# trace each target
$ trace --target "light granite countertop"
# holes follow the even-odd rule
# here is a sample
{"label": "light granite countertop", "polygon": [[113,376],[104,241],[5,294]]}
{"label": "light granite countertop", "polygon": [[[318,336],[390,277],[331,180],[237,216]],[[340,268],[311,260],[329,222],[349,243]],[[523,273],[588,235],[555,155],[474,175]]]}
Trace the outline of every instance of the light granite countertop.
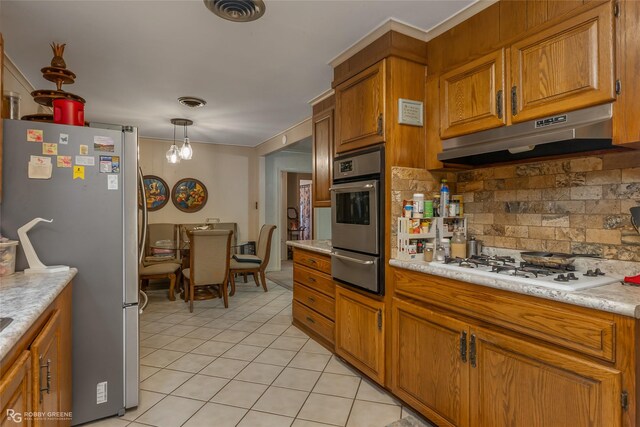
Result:
{"label": "light granite countertop", "polygon": [[331,240],[297,240],[293,241],[287,241],[286,244],[290,246],[295,247],[306,250],[330,255],[332,251],[332,245]]}
{"label": "light granite countertop", "polygon": [[455,271],[444,269],[441,263],[410,260],[410,261],[391,259],[389,263],[392,266],[480,285],[548,299],[636,318],[640,318],[640,287],[623,285],[619,283],[575,291],[566,291],[551,289],[545,287],[515,283],[503,276],[492,278],[474,275],[464,272]]}
{"label": "light granite countertop", "polygon": [[50,305],[77,273],[77,269],[71,268],[68,272],[51,274],[38,274],[26,275],[22,273],[16,273],[7,277],[0,278],[0,317],[8,317],[14,319],[5,329],[0,332],[0,361],[4,358],[11,349],[28,330],[44,311]]}

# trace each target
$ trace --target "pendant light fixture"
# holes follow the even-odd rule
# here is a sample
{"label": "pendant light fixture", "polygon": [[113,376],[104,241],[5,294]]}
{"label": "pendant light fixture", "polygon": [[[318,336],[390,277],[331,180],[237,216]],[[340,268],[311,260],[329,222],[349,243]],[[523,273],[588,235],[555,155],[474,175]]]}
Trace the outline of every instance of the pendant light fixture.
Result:
{"label": "pendant light fixture", "polygon": [[[170,120],[174,127],[174,139],[173,144],[167,153],[166,156],[169,163],[177,163],[181,160],[188,160],[192,158],[193,152],[187,133],[187,127],[193,124],[192,120],[181,118],[175,118]],[[178,148],[176,144],[176,140],[175,136],[176,132],[176,126],[183,126],[184,130],[184,138],[182,147]]]}
{"label": "pendant light fixture", "polygon": [[175,129],[176,124],[172,122],[175,120],[173,118],[171,121],[174,125],[174,132],[173,143],[168,151],[167,150],[166,157],[167,161],[171,164],[174,164],[179,163],[180,159],[180,154],[178,148],[176,144],[175,136],[176,128]]}
{"label": "pendant light fixture", "polygon": [[192,157],[193,152],[187,133],[187,125],[185,122],[184,127],[184,138],[182,147],[180,149],[180,155],[183,160],[190,160]]}

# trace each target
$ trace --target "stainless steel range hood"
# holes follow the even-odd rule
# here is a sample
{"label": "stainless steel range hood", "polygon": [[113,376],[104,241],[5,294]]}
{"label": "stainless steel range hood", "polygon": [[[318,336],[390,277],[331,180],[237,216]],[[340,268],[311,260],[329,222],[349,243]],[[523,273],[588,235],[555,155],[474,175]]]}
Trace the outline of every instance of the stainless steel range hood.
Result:
{"label": "stainless steel range hood", "polygon": [[611,143],[612,133],[612,104],[604,104],[553,116],[489,130],[442,141],[443,151],[437,156],[441,162],[471,165],[478,165],[549,156],[614,148]]}

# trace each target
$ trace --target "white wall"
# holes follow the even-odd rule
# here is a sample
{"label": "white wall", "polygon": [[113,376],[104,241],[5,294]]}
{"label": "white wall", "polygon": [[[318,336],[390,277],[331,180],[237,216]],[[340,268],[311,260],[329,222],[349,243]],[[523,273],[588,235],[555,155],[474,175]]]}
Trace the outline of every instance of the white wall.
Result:
{"label": "white wall", "polygon": [[[280,180],[281,182],[281,172],[311,173],[312,167],[312,156],[308,153],[285,152],[274,152],[264,157],[265,161],[265,223],[274,224],[280,224],[279,218],[282,217]],[[286,230],[281,230],[280,225],[275,231],[273,236],[271,250],[271,258],[269,263],[268,270],[279,270],[280,268],[282,242],[286,239],[287,235]]]}
{"label": "white wall", "polygon": [[238,242],[257,240],[259,228],[257,204],[258,200],[258,159],[254,148],[197,143],[192,142],[194,153],[192,159],[175,164],[168,164],[165,154],[171,145],[170,141],[141,138],[139,142],[140,152],[140,164],[145,175],[156,175],[166,181],[170,189],[182,178],[196,178],[203,182],[208,191],[208,201],[203,209],[194,213],[186,213],[179,210],[170,201],[160,210],[149,213],[149,223],[188,223],[205,222],[206,218],[219,218],[221,222],[236,222],[238,226]]}

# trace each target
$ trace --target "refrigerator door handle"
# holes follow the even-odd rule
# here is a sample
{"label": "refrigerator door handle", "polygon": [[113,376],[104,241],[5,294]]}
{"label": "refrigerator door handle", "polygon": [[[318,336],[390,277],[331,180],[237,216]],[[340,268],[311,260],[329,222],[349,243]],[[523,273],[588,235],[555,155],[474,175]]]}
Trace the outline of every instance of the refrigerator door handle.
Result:
{"label": "refrigerator door handle", "polygon": [[144,185],[144,180],[142,170],[141,168],[138,168],[138,181],[139,193],[142,197],[142,225],[141,236],[139,244],[139,262],[141,265],[144,259],[146,243],[147,235],[147,228],[148,214],[146,202],[146,197]]}

